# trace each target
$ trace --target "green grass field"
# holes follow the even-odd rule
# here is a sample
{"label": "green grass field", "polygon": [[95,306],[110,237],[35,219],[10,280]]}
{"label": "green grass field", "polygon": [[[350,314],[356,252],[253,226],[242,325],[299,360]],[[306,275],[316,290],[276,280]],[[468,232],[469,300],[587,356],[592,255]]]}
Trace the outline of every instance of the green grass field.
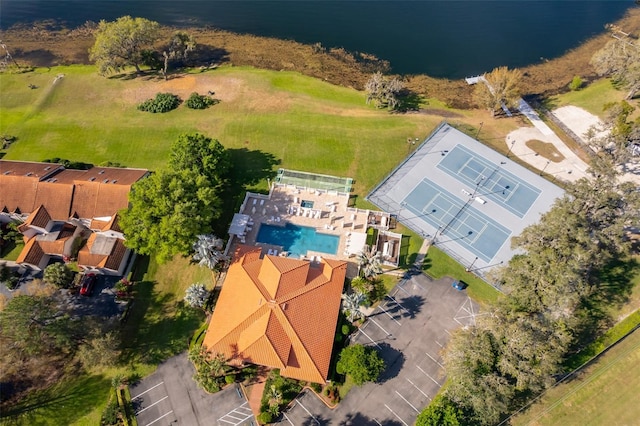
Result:
{"label": "green grass field", "polygon": [[596,81],[582,89],[575,91],[571,91],[552,97],[549,102],[555,108],[570,105],[580,107],[593,114],[602,118],[603,116],[603,107],[606,103],[613,102],[618,102],[622,100],[626,94],[626,90],[617,90],[613,85],[609,79],[602,79]]}
{"label": "green grass field", "polygon": [[[18,136],[18,141],[7,152],[5,159],[41,161],[46,158],[57,157],[99,164],[106,161],[118,162],[127,166],[155,169],[165,164],[170,145],[181,132],[199,131],[219,140],[226,148],[256,150],[274,155],[282,167],[356,178],[355,192],[362,196],[407,154],[406,140],[408,136],[424,138],[441,119],[436,116],[411,114],[391,114],[366,105],[364,94],[351,89],[336,86],[292,72],[277,72],[237,67],[222,68],[205,73],[185,74],[166,81],[144,76],[132,79],[106,78],[97,75],[92,66],[68,66],[22,74],[0,74],[0,90],[2,102],[0,113],[0,133]],[[138,111],[135,105],[159,92],[173,92],[185,99],[192,92],[206,93],[212,89],[221,103],[206,110],[190,110],[184,106],[165,114],[152,114]],[[64,74],[63,78],[53,83],[57,74]],[[31,83],[38,88],[29,89]]]}
{"label": "green grass field", "polygon": [[640,406],[637,402],[640,391],[640,331],[636,331],[600,358],[597,363],[591,366],[580,376],[574,380],[560,385],[547,392],[538,403],[533,405],[525,412],[512,420],[511,425],[577,425],[630,425],[637,424],[640,414]]}

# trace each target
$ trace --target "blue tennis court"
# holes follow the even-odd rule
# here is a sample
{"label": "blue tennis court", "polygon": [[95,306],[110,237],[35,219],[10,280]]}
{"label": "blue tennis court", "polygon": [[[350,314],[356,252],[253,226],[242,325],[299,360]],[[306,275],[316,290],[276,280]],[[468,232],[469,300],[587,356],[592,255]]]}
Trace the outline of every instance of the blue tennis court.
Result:
{"label": "blue tennis court", "polygon": [[403,201],[405,208],[437,229],[435,244],[444,244],[451,241],[455,241],[481,259],[487,262],[492,259],[511,234],[510,230],[476,209],[472,206],[473,198],[465,202],[457,198],[451,197],[443,188],[424,178],[407,196]]}
{"label": "blue tennis court", "polygon": [[467,148],[461,145],[456,145],[449,152],[436,166],[467,186],[477,189],[474,196],[491,199],[522,219],[542,192],[538,189],[528,184],[513,174],[477,155]]}

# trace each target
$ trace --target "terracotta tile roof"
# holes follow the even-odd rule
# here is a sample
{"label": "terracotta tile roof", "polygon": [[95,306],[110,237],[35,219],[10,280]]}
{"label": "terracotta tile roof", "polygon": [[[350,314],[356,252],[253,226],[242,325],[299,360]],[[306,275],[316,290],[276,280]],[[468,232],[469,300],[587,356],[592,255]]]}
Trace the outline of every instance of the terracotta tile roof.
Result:
{"label": "terracotta tile roof", "polygon": [[44,205],[47,209],[53,220],[67,220],[70,216],[70,208],[74,191],[73,185],[47,182],[39,182],[36,191],[35,203],[34,207],[40,205]]}
{"label": "terracotta tile roof", "polygon": [[239,247],[228,272],[208,330],[203,344],[214,352],[219,352],[238,363],[245,362],[279,368],[284,376],[321,383],[327,378],[340,304],[340,299],[346,272],[346,262],[327,260],[317,268],[311,267],[308,261],[274,256],[266,256],[260,260],[260,248]]}
{"label": "terracotta tile roof", "polygon": [[0,160],[0,211],[30,213],[43,204],[54,220],[65,220],[74,215],[82,218],[111,217],[119,210],[128,207],[128,194],[132,184],[146,175],[148,171],[141,169],[107,168],[95,167],[89,170],[76,170],[64,169],[60,164],[17,162]]}
{"label": "terracotta tile roof", "polygon": [[31,239],[27,241],[24,247],[16,260],[16,263],[27,263],[36,266],[38,266],[44,255],[45,254],[40,245],[35,238],[31,238]]}
{"label": "terracotta tile roof", "polygon": [[32,180],[44,180],[57,171],[63,169],[62,164],[52,163],[30,162],[3,160],[0,160],[0,176],[18,176],[28,178]]}
{"label": "terracotta tile roof", "polygon": [[117,271],[123,261],[128,249],[124,244],[124,240],[120,239],[117,239],[116,243],[115,243],[111,252],[107,258],[103,262],[100,266],[104,268],[112,270]]}
{"label": "terracotta tile roof", "polygon": [[107,244],[108,252],[97,250],[96,247],[102,243],[101,239],[107,239],[93,232],[88,239],[86,244],[82,247],[78,253],[78,264],[85,266],[108,269],[117,271],[127,252],[127,248],[124,244],[124,240],[117,238],[108,238],[110,240],[114,240],[112,245]]}
{"label": "terracotta tile roof", "polygon": [[47,210],[42,204],[37,209],[30,214],[27,219],[24,223],[19,226],[22,227],[23,225],[40,227],[41,228],[45,228],[49,223],[52,219]]}

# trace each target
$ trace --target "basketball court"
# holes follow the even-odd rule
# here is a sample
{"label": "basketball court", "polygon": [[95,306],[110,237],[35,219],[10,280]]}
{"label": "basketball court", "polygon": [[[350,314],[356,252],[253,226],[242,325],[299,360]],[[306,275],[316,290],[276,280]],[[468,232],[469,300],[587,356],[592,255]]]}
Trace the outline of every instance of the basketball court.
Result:
{"label": "basketball court", "polygon": [[549,210],[554,201],[565,193],[562,189],[447,124],[443,123],[402,163],[368,195],[367,199],[385,211],[396,215],[400,222],[455,258],[468,269],[481,275],[493,267],[507,262],[515,254],[511,247],[511,238],[520,234],[525,227],[538,221],[541,215]]}

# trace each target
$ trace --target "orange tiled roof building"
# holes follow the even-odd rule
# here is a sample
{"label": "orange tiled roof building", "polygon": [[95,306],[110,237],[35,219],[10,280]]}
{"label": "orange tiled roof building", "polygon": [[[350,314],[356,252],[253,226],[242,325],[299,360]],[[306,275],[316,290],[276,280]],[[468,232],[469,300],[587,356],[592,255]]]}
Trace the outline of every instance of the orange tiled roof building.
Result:
{"label": "orange tiled roof building", "polygon": [[25,246],[15,262],[43,270],[52,257],[64,259],[74,252],[74,247],[79,239],[87,242],[78,253],[78,264],[81,268],[101,271],[105,273],[120,274],[124,269],[130,252],[124,245],[124,237],[118,225],[118,210],[128,207],[128,195],[133,183],[148,175],[148,170],[105,167],[93,167],[87,170],[66,169],[60,164],[0,160],[0,223],[17,222],[25,241]]}
{"label": "orange tiled roof building", "polygon": [[280,369],[282,376],[323,384],[327,379],[347,265],[344,261],[325,259],[318,265],[313,265],[308,261],[268,255],[260,259],[261,247],[241,246],[230,266],[203,343],[211,352],[224,354],[231,364],[239,365],[249,363]]}

